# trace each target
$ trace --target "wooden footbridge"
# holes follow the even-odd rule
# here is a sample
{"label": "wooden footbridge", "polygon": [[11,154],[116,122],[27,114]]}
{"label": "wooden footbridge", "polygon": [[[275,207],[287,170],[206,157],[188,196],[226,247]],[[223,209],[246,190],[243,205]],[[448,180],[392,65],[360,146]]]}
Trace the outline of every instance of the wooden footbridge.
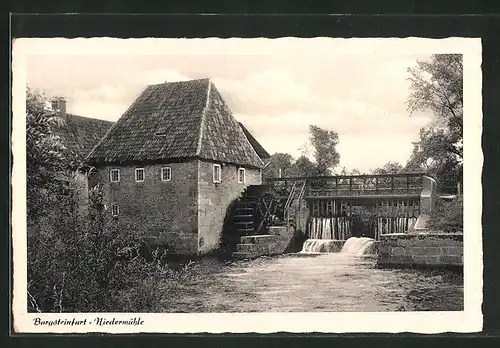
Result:
{"label": "wooden footbridge", "polygon": [[269,179],[262,185],[252,185],[247,188],[242,197],[236,204],[232,213],[238,235],[251,235],[266,234],[266,227],[270,225],[282,225],[303,231],[307,238],[345,240],[353,236],[365,236],[378,239],[381,234],[392,233],[403,233],[414,230],[419,216],[430,212],[435,198],[436,181],[422,173],[412,173],[410,174],[367,175],[275,178]]}

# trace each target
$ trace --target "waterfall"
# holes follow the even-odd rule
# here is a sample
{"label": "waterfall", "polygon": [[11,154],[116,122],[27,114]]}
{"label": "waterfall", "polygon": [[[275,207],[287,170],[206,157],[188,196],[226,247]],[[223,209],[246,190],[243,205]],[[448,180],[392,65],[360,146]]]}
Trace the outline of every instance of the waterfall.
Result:
{"label": "waterfall", "polygon": [[301,252],[304,253],[328,253],[339,252],[342,246],[342,242],[337,240],[317,239],[309,239],[304,242],[303,248]]}
{"label": "waterfall", "polygon": [[351,235],[351,230],[350,221],[348,217],[312,217],[309,222],[308,230],[310,239],[345,240]]}
{"label": "waterfall", "polygon": [[375,240],[370,238],[364,237],[350,237],[344,244],[341,251],[342,253],[351,254],[358,256],[368,255],[372,255],[376,254],[376,249]]}
{"label": "waterfall", "polygon": [[340,252],[344,254],[354,255],[357,256],[372,255],[376,254],[376,247],[375,240],[367,237],[351,237],[342,245],[343,241],[323,239],[309,239],[304,242],[301,253],[335,253]]}

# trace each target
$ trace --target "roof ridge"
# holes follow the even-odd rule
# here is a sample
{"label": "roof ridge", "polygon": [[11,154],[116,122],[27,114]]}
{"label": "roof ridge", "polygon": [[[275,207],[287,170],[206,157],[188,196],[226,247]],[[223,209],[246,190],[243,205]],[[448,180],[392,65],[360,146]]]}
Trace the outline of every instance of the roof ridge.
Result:
{"label": "roof ridge", "polygon": [[[270,158],[271,156],[257,140],[252,134],[245,126],[242,122],[237,121],[239,124],[245,135],[251,144],[254,149],[262,160],[265,158]],[[262,152],[262,157],[260,153],[260,152]]]}
{"label": "roof ridge", "polygon": [[76,114],[69,112],[68,112],[65,114],[74,117],[76,117],[88,119],[100,121],[112,122],[114,121],[110,121],[94,117],[83,116],[81,115]]}
{"label": "roof ridge", "polygon": [[110,124],[110,125],[115,123],[115,121],[111,121],[97,118],[92,117],[88,117],[70,113],[67,113],[68,119],[69,121],[69,118],[76,119],[84,119],[85,121],[96,122],[106,123]]}
{"label": "roof ridge", "polygon": [[147,85],[148,87],[151,86],[158,86],[170,84],[186,83],[195,82],[200,82],[206,80],[208,80],[210,83],[210,78],[198,78],[200,79],[195,79],[176,81],[167,81],[160,83],[153,84]]}
{"label": "roof ridge", "polygon": [[202,141],[203,137],[203,130],[205,122],[206,116],[206,110],[208,109],[210,98],[211,86],[211,82],[209,78],[208,80],[207,95],[205,105],[202,112],[200,124],[200,129],[199,134],[196,151],[196,156],[199,156],[201,152]]}
{"label": "roof ridge", "polygon": [[[251,143],[247,136],[241,127],[241,123],[239,122],[235,119],[239,127],[240,131],[254,153],[258,159],[259,159],[263,166],[265,165],[265,164],[261,157],[259,156],[254,147]],[[234,116],[233,117],[234,119]]]}

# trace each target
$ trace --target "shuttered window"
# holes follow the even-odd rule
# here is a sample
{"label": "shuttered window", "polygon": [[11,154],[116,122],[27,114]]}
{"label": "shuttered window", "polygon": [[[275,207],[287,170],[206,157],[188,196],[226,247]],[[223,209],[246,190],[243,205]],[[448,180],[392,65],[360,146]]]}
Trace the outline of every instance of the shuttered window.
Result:
{"label": "shuttered window", "polygon": [[119,169],[111,169],[110,172],[110,181],[113,182],[119,182],[120,180],[120,173]]}
{"label": "shuttered window", "polygon": [[238,183],[245,183],[246,180],[245,175],[245,169],[243,168],[239,168],[238,171]]}
{"label": "shuttered window", "polygon": [[135,181],[138,182],[144,182],[145,176],[144,168],[136,168],[135,171]]}
{"label": "shuttered window", "polygon": [[161,180],[164,181],[171,181],[172,178],[171,169],[170,167],[162,167],[161,170]]}
{"label": "shuttered window", "polygon": [[221,181],[221,166],[218,164],[214,164],[213,167],[213,182],[216,183],[220,183]]}

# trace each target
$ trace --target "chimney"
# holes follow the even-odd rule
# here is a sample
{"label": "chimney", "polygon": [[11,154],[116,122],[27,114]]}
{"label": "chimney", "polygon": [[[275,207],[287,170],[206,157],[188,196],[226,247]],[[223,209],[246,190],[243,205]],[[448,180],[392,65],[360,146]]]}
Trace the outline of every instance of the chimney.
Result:
{"label": "chimney", "polygon": [[66,100],[62,97],[57,97],[52,100],[52,110],[61,118],[65,120],[66,120],[67,113],[66,112]]}

